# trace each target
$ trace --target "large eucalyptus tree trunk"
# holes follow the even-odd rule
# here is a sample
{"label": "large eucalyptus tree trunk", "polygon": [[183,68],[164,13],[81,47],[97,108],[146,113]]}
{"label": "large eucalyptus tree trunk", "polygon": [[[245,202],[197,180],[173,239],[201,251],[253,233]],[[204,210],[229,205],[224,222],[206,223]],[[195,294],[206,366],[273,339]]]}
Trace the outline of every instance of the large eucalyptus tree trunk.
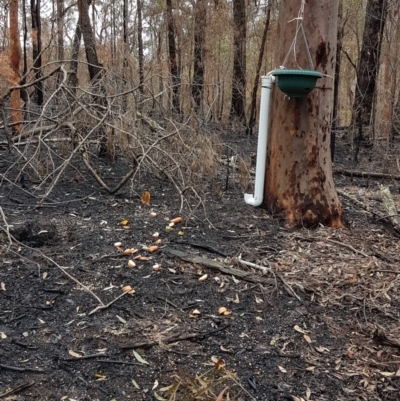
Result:
{"label": "large eucalyptus tree trunk", "polygon": [[[265,186],[265,206],[275,213],[282,213],[289,225],[312,227],[320,223],[333,227],[341,227],[343,223],[343,214],[333,180],[330,154],[329,150],[332,115],[333,84],[336,56],[337,34],[338,0],[320,0],[306,2],[304,12],[304,29],[309,45],[310,53],[315,69],[326,75],[318,81],[317,86],[306,98],[288,98],[275,86],[271,100],[270,121]],[[295,36],[297,9],[281,1],[280,6],[277,33],[279,40],[275,48],[275,66],[281,66]],[[285,65],[287,68],[308,67],[307,48],[300,31],[296,46],[297,61],[290,57]]]}

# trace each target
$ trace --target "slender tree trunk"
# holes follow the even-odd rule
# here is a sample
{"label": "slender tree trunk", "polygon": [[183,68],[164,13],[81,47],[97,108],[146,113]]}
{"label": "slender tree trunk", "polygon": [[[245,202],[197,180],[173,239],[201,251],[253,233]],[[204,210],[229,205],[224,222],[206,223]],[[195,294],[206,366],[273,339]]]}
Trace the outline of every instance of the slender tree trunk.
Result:
{"label": "slender tree trunk", "polygon": [[268,4],[267,14],[262,38],[260,51],[256,69],[256,73],[253,87],[251,99],[251,103],[249,115],[250,116],[247,128],[247,134],[251,135],[253,130],[256,118],[256,113],[257,95],[260,79],[260,75],[266,44],[268,31],[270,22],[271,8],[271,1],[269,1]]}
{"label": "slender tree trunk", "polygon": [[[334,86],[333,107],[332,118],[333,122],[332,127],[334,130],[338,125],[338,108],[339,92],[340,76],[341,58],[342,40],[344,32],[344,26],[342,25],[343,5],[342,1],[339,1],[338,23],[337,42],[336,60],[335,65]],[[335,131],[332,129],[331,134],[330,149],[332,162],[334,161],[335,145]]]}
{"label": "slender tree trunk", "polygon": [[392,118],[391,138],[392,140],[396,138],[400,137],[400,95],[399,93],[397,101],[394,107]]}
{"label": "slender tree trunk", "polygon": [[179,114],[181,113],[180,105],[179,92],[180,80],[178,67],[177,62],[177,55],[175,37],[175,30],[172,9],[172,0],[166,0],[167,10],[166,9],[167,15],[168,46],[169,56],[169,61],[170,73],[172,81],[172,104],[175,111]]}
{"label": "slender tree trunk", "polygon": [[[10,15],[10,61],[12,69],[12,75],[10,84],[14,85],[18,84],[19,78],[19,69],[21,54],[21,50],[19,34],[18,19],[18,9],[19,7],[18,0],[10,0],[9,17]],[[11,107],[10,115],[12,124],[21,121],[21,113],[20,90],[13,90],[10,95]],[[21,126],[17,125],[13,125],[13,130],[19,132]]]}
{"label": "slender tree trunk", "polygon": [[[64,58],[64,0],[57,0],[56,6],[57,14],[57,59],[60,63]],[[60,72],[57,77],[57,81],[58,85],[61,83],[62,77],[62,72]]]}
{"label": "slender tree trunk", "polygon": [[[42,58],[41,51],[42,53],[41,32],[41,0],[31,0],[31,11],[32,33],[32,46],[33,68],[35,72],[35,80],[39,79],[41,76]],[[35,102],[39,105],[43,105],[43,82],[39,82],[35,84],[35,93],[34,98]]]}
{"label": "slender tree trunk", "polygon": [[80,19],[79,17],[75,31],[73,43],[72,48],[72,52],[70,64],[70,72],[68,80],[68,84],[71,92],[76,95],[76,91],[78,84],[78,76],[77,78],[78,64],[79,52],[82,34],[81,27]]}
{"label": "slender tree trunk", "polygon": [[359,125],[359,132],[358,136],[362,136],[357,140],[363,140],[362,128],[372,125],[372,116],[373,104],[377,79],[379,70],[379,63],[383,34],[387,13],[387,8],[388,0],[368,0],[366,8],[366,13],[361,52],[357,67],[357,84],[353,108],[353,121],[357,120]]}
{"label": "slender tree trunk", "polygon": [[88,5],[90,0],[78,0],[79,18],[82,34],[85,46],[85,51],[88,64],[88,69],[91,81],[93,82],[100,77],[102,69],[99,63],[97,54],[96,50],[95,41],[89,16],[89,9]]}
{"label": "slender tree trunk", "polygon": [[207,0],[197,0],[194,9],[194,53],[193,76],[191,92],[194,102],[195,111],[199,111],[201,108],[203,100],[204,88],[204,76],[205,72],[204,57],[205,33],[205,26],[207,14]]}
{"label": "slender tree trunk", "polygon": [[[23,20],[22,25],[23,23],[23,63],[22,74],[23,76],[21,80],[21,85],[25,85],[26,83],[26,77],[28,69],[27,54],[27,40],[28,34],[26,14],[26,0],[22,0],[22,16]],[[24,89],[22,89],[20,95],[22,100],[25,102],[24,109],[26,108],[28,100],[29,100],[28,90]]]}
{"label": "slender tree trunk", "polygon": [[[306,3],[303,23],[315,69],[326,75],[318,83],[318,88],[314,89],[306,98],[289,99],[275,86],[271,101],[270,122],[265,183],[265,206],[274,212],[282,212],[290,226],[300,226],[313,227],[320,223],[333,227],[343,227],[343,218],[342,209],[334,186],[329,148],[332,116],[333,82],[329,76],[333,76],[335,67],[337,34],[338,0],[320,0]],[[280,7],[277,34],[279,41],[275,51],[275,65],[281,65],[295,35],[296,21],[288,22],[297,16],[297,11],[286,2],[281,2]],[[298,40],[296,45],[297,55],[297,63],[301,66],[307,66],[307,49],[303,41]],[[297,68],[295,62],[289,60],[286,68]]]}
{"label": "slender tree trunk", "polygon": [[231,117],[237,118],[244,123],[245,119],[246,84],[246,31],[247,33],[246,24],[246,4],[245,0],[232,0],[233,8],[233,22],[234,28],[233,49],[234,53],[233,64],[232,89],[231,108],[230,113]]}
{"label": "slender tree trunk", "polygon": [[142,2],[141,0],[137,0],[137,19],[138,25],[137,29],[138,41],[138,53],[139,75],[139,90],[143,95],[144,89],[144,59],[143,40],[143,36],[142,13]]}

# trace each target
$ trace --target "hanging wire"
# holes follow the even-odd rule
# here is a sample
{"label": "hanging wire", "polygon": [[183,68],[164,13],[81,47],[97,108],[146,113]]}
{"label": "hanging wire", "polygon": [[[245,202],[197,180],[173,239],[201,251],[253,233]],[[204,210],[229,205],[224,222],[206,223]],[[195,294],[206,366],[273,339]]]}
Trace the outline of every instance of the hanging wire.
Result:
{"label": "hanging wire", "polygon": [[298,68],[303,69],[297,64],[296,50],[296,46],[298,34],[301,29],[302,34],[306,47],[307,53],[307,57],[310,69],[314,70],[314,67],[311,56],[308,43],[306,37],[303,25],[304,13],[305,4],[305,0],[302,0],[297,17],[287,22],[296,21],[296,29],[294,38],[287,53],[282,65],[280,68],[282,69],[286,68],[285,65],[288,59],[292,49],[293,49],[294,60]]}

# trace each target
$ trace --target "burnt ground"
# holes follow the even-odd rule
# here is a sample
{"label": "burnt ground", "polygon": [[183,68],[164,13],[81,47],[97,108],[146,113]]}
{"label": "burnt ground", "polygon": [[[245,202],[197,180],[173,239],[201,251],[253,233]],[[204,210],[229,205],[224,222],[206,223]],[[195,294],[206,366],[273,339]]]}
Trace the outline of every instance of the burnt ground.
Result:
{"label": "burnt ground", "polygon": [[[115,195],[109,195],[83,170],[78,174],[75,170],[61,180],[47,200],[40,205],[40,191],[31,194],[37,184],[27,178],[14,184],[8,167],[14,156],[0,148],[0,197],[2,234],[0,245],[0,398],[7,400],[215,400],[225,387],[230,386],[217,400],[400,400],[399,240],[389,223],[360,208],[346,196],[340,196],[349,224],[348,228],[334,230],[326,228],[287,230],[284,222],[260,209],[245,205],[242,192],[233,180],[235,172],[231,173],[228,190],[218,196],[211,192],[206,195],[207,214],[199,207],[192,213],[182,212],[183,221],[166,233],[169,220],[179,215],[180,199],[166,181],[154,176],[142,176],[135,186],[127,185]],[[388,184],[399,209],[399,181],[349,177],[335,175],[336,186],[371,209],[384,214],[377,183]],[[361,157],[365,164],[358,167],[365,171],[383,171],[376,148]],[[350,168],[350,153],[346,143],[339,143],[337,166]],[[230,145],[246,148],[249,153],[256,148],[245,139],[235,138]],[[163,241],[155,252],[143,250],[143,246],[153,246],[155,231]],[[151,192],[150,206],[142,204],[138,196],[145,191]],[[136,267],[128,268],[128,261],[139,255],[148,260],[135,260]],[[135,293],[123,295],[122,287],[129,284]],[[139,249],[133,255],[123,256],[122,249]],[[111,176],[118,173],[112,166],[104,165]],[[227,315],[219,314],[219,307],[227,308]],[[113,301],[107,308],[97,309],[100,300],[104,306]],[[120,224],[128,219],[129,230]],[[113,247],[116,242],[122,242],[120,250]],[[265,266],[265,273],[255,266]],[[227,171],[223,165],[221,176]]]}

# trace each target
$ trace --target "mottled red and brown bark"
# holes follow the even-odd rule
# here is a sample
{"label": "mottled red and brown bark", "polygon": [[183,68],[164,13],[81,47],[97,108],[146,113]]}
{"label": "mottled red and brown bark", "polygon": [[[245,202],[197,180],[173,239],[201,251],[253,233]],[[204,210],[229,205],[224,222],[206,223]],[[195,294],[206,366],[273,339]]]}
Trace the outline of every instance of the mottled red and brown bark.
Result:
{"label": "mottled red and brown bark", "polygon": [[[333,97],[333,79],[325,76],[317,82],[317,88],[306,97],[299,99],[288,99],[278,88],[274,89],[271,100],[270,121],[266,174],[265,197],[265,206],[275,212],[282,212],[290,225],[311,227],[320,223],[333,227],[343,227],[343,214],[333,180],[330,152],[329,152]],[[315,69],[326,75],[334,76],[336,57],[338,0],[306,1],[304,19],[304,27]],[[296,28],[296,22],[288,22],[297,16],[298,8],[281,1],[277,37],[280,39],[275,51],[275,65],[279,66],[283,61],[294,37]],[[296,47],[297,64],[304,68],[308,68],[306,45],[299,35]],[[296,68],[294,57],[290,57],[286,64],[286,68]]]}

